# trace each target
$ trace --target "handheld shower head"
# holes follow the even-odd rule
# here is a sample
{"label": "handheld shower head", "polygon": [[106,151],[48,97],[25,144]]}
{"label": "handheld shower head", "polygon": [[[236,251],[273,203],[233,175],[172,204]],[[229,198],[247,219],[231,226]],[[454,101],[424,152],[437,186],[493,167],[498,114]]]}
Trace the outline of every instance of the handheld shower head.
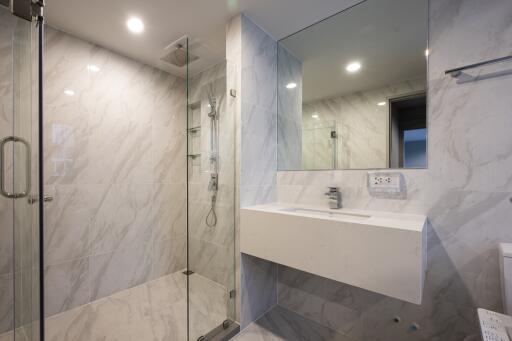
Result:
{"label": "handheld shower head", "polygon": [[209,95],[208,96],[209,104],[210,108],[210,112],[208,113],[208,117],[213,118],[211,119],[216,119],[217,117],[216,103],[216,99],[213,97]]}

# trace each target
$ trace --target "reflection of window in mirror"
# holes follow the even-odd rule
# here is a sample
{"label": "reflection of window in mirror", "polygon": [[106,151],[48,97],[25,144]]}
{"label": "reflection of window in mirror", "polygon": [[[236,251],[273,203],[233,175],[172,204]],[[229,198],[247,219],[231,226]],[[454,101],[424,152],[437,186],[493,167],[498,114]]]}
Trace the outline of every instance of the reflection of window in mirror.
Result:
{"label": "reflection of window in mirror", "polygon": [[397,98],[393,98],[389,100],[390,121],[390,149],[389,154],[390,158],[389,162],[391,168],[427,168],[427,133],[426,110],[426,93],[421,93]]}

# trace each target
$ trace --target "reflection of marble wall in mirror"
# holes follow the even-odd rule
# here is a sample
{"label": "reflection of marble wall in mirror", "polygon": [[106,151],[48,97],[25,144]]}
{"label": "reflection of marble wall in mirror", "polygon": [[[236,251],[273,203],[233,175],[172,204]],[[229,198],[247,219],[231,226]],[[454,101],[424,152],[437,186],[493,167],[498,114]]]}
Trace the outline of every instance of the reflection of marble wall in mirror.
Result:
{"label": "reflection of marble wall in mirror", "polygon": [[[411,125],[415,118],[404,113],[398,139],[389,139],[389,99],[425,90],[427,65],[427,0],[381,0],[363,2],[279,41],[278,50],[278,170],[356,169],[399,168],[409,165],[401,162],[390,163],[389,151],[390,141],[401,143],[406,120]],[[398,150],[399,160],[404,159],[401,146]]]}
{"label": "reflection of marble wall in mirror", "polygon": [[[388,164],[389,109],[387,103],[387,99],[425,90],[426,83],[425,78],[422,77],[375,89],[311,102],[303,104],[302,115],[303,129],[321,122],[335,122],[338,127],[337,134],[337,168],[348,169],[387,168]],[[311,158],[331,157],[332,149],[331,145],[327,145],[325,149],[319,148],[315,145],[311,146],[304,140],[303,147],[303,169],[332,169],[332,166],[320,167],[310,162]],[[322,165],[326,166],[331,164],[323,161]],[[377,105],[381,102],[386,102],[386,105]],[[330,130],[323,133],[329,134]]]}
{"label": "reflection of marble wall in mirror", "polygon": [[285,48],[278,44],[278,68],[279,72],[278,83],[278,88],[283,90],[279,92],[278,105],[278,151],[279,169],[302,169],[302,153],[301,149],[302,141],[301,115],[302,97],[302,62]]}

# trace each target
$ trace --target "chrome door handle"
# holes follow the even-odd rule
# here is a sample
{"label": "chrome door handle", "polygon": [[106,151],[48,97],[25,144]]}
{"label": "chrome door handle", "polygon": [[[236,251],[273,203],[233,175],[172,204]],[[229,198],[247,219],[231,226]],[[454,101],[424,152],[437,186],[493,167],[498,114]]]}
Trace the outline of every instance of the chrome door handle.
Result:
{"label": "chrome door handle", "polygon": [[[29,204],[34,204],[39,201],[37,200],[39,199],[38,196],[32,195],[28,197],[28,200]],[[44,194],[43,201],[44,202],[50,202],[54,200],[53,196],[45,195]]]}
{"label": "chrome door handle", "polygon": [[[25,197],[30,194],[31,186],[31,151],[30,144],[24,139],[19,137],[13,136],[9,136],[0,140],[0,194],[8,198],[21,198]],[[24,191],[17,193],[13,192],[13,193],[8,192],[5,188],[5,166],[4,161],[5,151],[5,146],[9,141],[14,143],[18,142],[22,143],[25,147],[26,151],[26,187]]]}

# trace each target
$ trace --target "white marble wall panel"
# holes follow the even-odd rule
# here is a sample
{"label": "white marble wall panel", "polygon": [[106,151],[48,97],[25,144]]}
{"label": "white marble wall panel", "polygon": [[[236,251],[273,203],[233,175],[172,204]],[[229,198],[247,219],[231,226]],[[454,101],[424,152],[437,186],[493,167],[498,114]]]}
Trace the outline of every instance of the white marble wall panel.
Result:
{"label": "white marble wall panel", "polygon": [[[53,196],[54,200],[47,204],[45,222],[46,281],[47,315],[53,315],[177,271],[186,267],[186,84],[184,80],[53,29],[47,27],[45,41],[45,177],[46,193]],[[88,65],[98,65],[100,72],[88,70]],[[64,90],[73,90],[74,96],[65,95]]]}
{"label": "white marble wall panel", "polygon": [[[230,103],[229,109],[237,119],[236,156],[238,161],[236,173],[237,185],[236,237],[238,242],[239,228],[239,215],[238,208],[241,206],[267,202],[275,200],[275,190],[277,163],[277,45],[276,41],[247,18],[242,15],[231,19],[227,29],[227,53],[228,63],[234,72],[229,75],[228,88],[237,90],[237,99]],[[241,260],[237,244],[237,272],[240,283],[240,298],[239,317],[242,327],[255,320],[276,303],[276,269],[274,264],[244,255]],[[251,281],[257,277],[258,281]]]}
{"label": "white marble wall panel", "polygon": [[[275,201],[275,175],[277,168],[277,122],[276,118],[277,114],[277,42],[243,15],[239,15],[229,20],[226,31],[227,85],[228,91],[232,89],[236,91],[236,97],[228,97],[227,110],[236,120],[236,141],[235,158],[237,162],[235,172],[236,185],[235,198],[235,242],[236,282],[239,293],[237,300],[236,318],[241,322],[242,328],[256,319],[276,303],[275,289],[276,285],[276,269],[274,264],[243,255],[243,262],[239,250],[239,239],[240,227],[239,210],[240,206]],[[252,278],[260,279],[253,283]]]}
{"label": "white marble wall panel", "polygon": [[[509,54],[512,48],[512,29],[509,18],[512,14],[512,3],[507,0],[495,0],[485,3],[474,0],[464,1],[430,0],[429,106],[428,111],[429,137],[429,168],[425,170],[402,170],[406,180],[407,198],[396,200],[372,197],[366,189],[366,171],[278,172],[278,201],[322,205],[327,205],[323,193],[326,186],[335,185],[340,187],[344,195],[344,207],[427,214],[430,221],[428,237],[428,268],[422,305],[413,305],[286,268],[279,268],[279,304],[289,308],[324,325],[362,340],[461,340],[479,333],[475,312],[477,307],[502,311],[497,247],[499,242],[512,242],[512,235],[510,231],[512,184],[509,170],[512,165],[512,139],[508,129],[512,124],[510,112],[512,107],[508,93],[512,85],[509,65],[505,63],[473,70],[459,81],[445,75],[443,70]],[[422,327],[416,333],[408,327],[415,321]],[[395,315],[402,317],[402,324],[391,323]],[[331,311],[354,311],[354,314],[333,314]],[[464,80],[476,74],[480,77],[469,81]]]}
{"label": "white marble wall panel", "polygon": [[[282,45],[278,43],[278,91],[278,134],[277,139],[278,147],[278,170],[295,170],[302,169],[302,86],[302,62]],[[287,85],[295,82],[296,88],[288,88]]]}

